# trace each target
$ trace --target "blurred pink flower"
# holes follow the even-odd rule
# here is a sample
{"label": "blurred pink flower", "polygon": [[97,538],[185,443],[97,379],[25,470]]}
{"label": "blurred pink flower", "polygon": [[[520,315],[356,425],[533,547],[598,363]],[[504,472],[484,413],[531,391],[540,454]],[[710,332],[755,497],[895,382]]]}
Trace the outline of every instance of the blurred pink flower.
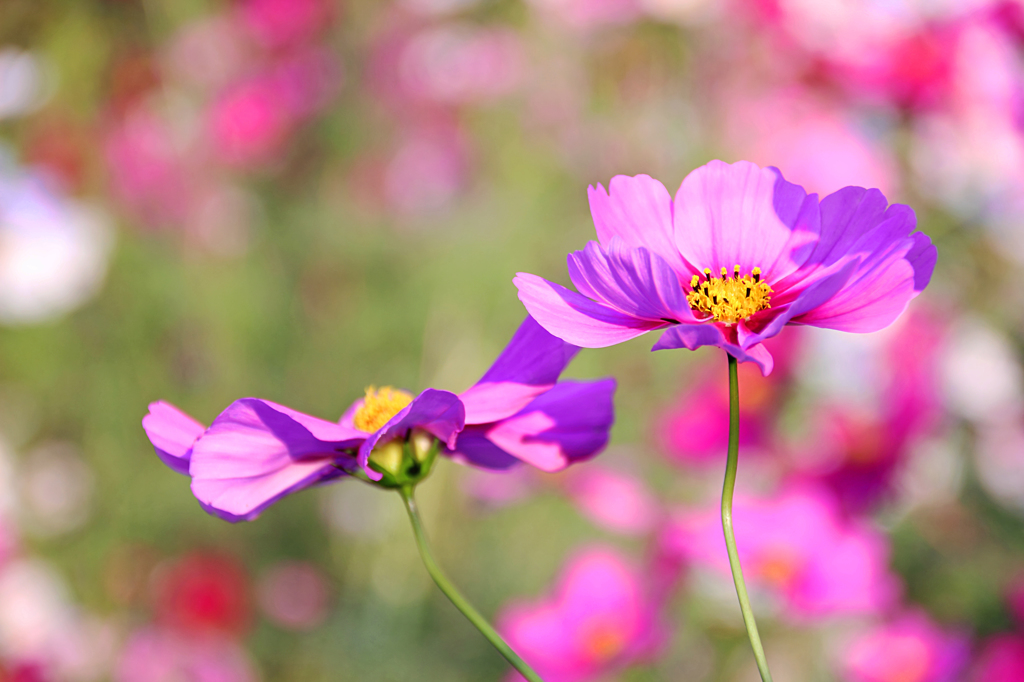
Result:
{"label": "blurred pink flower", "polygon": [[936,314],[918,308],[910,312],[859,356],[834,357],[825,361],[848,365],[836,374],[855,375],[867,386],[869,396],[818,397],[819,405],[812,413],[817,429],[804,449],[796,476],[813,478],[833,491],[847,513],[862,513],[881,501],[891,492],[894,479],[905,463],[913,445],[933,432],[941,417],[940,357],[947,335],[948,323]]}
{"label": "blurred pink flower", "polygon": [[586,31],[610,25],[626,24],[638,19],[641,13],[639,0],[531,0],[531,4],[537,8],[538,12],[572,29]]}
{"label": "blurred pink flower", "polygon": [[403,88],[412,95],[442,103],[461,104],[489,101],[511,93],[522,82],[525,58],[518,34],[507,28],[474,28],[470,26],[446,25],[425,30],[415,35],[402,50],[398,67]]}
{"label": "blurred pink flower", "polygon": [[1006,682],[1018,680],[1024,680],[1024,636],[1017,634],[1000,634],[988,639],[983,645],[980,653],[977,658],[974,674],[971,679],[975,682]]}
{"label": "blurred pink flower", "polygon": [[[633,662],[653,654],[663,640],[665,633],[657,617],[657,609],[640,574],[615,551],[604,547],[592,547],[576,555],[563,570],[554,595],[536,603],[515,603],[507,607],[499,617],[499,629],[512,647],[548,682],[583,682],[622,668]],[[518,674],[511,673],[509,680],[522,680]]]}
{"label": "blurred pink flower", "polygon": [[749,87],[726,96],[726,134],[737,155],[763,165],[770,165],[786,169],[786,178],[824,196],[850,185],[880,189],[887,197],[898,190],[898,167],[885,141],[869,134],[867,127],[858,123],[850,111],[817,99],[805,89],[793,86],[761,95],[752,95]]}
{"label": "blurred pink flower", "polygon": [[[910,612],[889,623],[877,627],[863,634],[850,643],[843,654],[843,679],[849,682],[948,682],[957,679],[968,661],[969,651],[968,640],[965,636],[944,632],[922,612]],[[1016,678],[1004,677],[999,679],[1008,681]]]}
{"label": "blurred pink flower", "polygon": [[225,554],[194,552],[157,569],[154,574],[153,589],[157,620],[175,631],[190,635],[215,632],[237,635],[247,631],[251,621],[250,585],[246,571],[237,559]]}
{"label": "blurred pink flower", "polygon": [[151,627],[137,630],[130,635],[118,660],[113,678],[118,682],[254,682],[258,679],[252,663],[244,649],[230,639],[212,638],[193,638]]}
{"label": "blurred pink flower", "polygon": [[208,131],[213,150],[222,161],[233,166],[247,167],[263,165],[279,157],[291,132],[293,121],[278,80],[264,75],[247,80],[230,87],[213,102],[208,113]]}
{"label": "blurred pink flower", "polygon": [[[680,465],[723,467],[728,438],[729,419],[728,386],[724,379],[725,367],[707,367],[672,405],[658,416],[655,429],[661,449]],[[766,378],[750,364],[741,364],[738,369],[742,393],[740,405],[740,445],[750,455],[768,447],[772,421],[776,415],[791,377],[792,361],[800,346],[800,333],[773,337],[765,342],[776,361],[774,372]]]}
{"label": "blurred pink flower", "polygon": [[282,561],[270,567],[261,577],[257,586],[258,602],[263,613],[270,621],[283,628],[291,630],[311,630],[322,624],[328,615],[329,590],[326,578],[316,566],[307,562],[295,561]]}
{"label": "blurred pink flower", "polygon": [[133,216],[147,225],[162,226],[181,223],[187,215],[195,190],[193,185],[194,177],[189,168],[185,147],[177,135],[161,118],[142,108],[133,111],[114,126],[105,139],[105,154],[113,192]]}
{"label": "blurred pink flower", "polygon": [[398,213],[410,216],[441,211],[452,203],[467,182],[468,150],[466,141],[460,131],[453,124],[423,124],[409,130],[385,167],[383,177],[383,195],[388,205]]}
{"label": "blurred pink flower", "polygon": [[252,44],[239,22],[229,15],[218,14],[186,25],[172,36],[164,52],[164,63],[172,80],[203,91],[211,91],[219,89],[241,76],[255,57]]}
{"label": "blurred pink flower", "polygon": [[[779,597],[786,616],[793,621],[808,621],[839,615],[878,613],[893,603],[900,591],[898,580],[888,572],[888,545],[884,535],[862,523],[846,521],[841,517],[836,499],[824,490],[807,486],[790,488],[770,499],[759,499],[737,496],[734,513],[739,554],[749,583],[769,589]],[[694,564],[710,567],[724,575],[729,574],[718,503],[706,509],[679,511],[665,530],[662,540],[663,551]]]}
{"label": "blurred pink flower", "polygon": [[495,471],[468,467],[463,470],[459,479],[461,489],[470,497],[490,507],[501,507],[515,503],[527,497],[540,485],[535,473],[530,467],[519,467],[504,471]]}
{"label": "blurred pink flower", "polygon": [[242,0],[238,8],[240,18],[243,24],[264,47],[273,49],[297,46],[317,38],[331,22],[333,15],[332,5],[326,0]]}
{"label": "blurred pink flower", "polygon": [[605,529],[624,534],[642,534],[650,530],[659,517],[659,507],[656,499],[640,478],[598,465],[591,466],[574,470],[564,483],[566,491],[577,506],[590,520]]}

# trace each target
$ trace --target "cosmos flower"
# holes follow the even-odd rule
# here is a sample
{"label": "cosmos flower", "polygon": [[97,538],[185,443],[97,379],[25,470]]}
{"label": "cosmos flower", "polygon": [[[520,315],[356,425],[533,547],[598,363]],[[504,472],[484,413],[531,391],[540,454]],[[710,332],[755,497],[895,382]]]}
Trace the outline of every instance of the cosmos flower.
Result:
{"label": "cosmos flower", "polygon": [[957,678],[969,659],[969,645],[966,637],[945,632],[922,612],[909,612],[888,623],[868,631],[849,644],[843,656],[843,679],[849,682],[948,682]]}
{"label": "cosmos flower", "polygon": [[400,389],[372,387],[335,422],[307,415],[267,400],[244,398],[234,402],[207,428],[167,402],[153,402],[142,423],[159,457],[173,470],[191,475],[193,493],[207,511],[230,521],[254,520],[263,509],[289,493],[355,472],[371,480],[389,482],[403,460],[407,440],[416,463],[426,465],[436,438],[446,455],[484,468],[505,469],[525,461],[545,471],[555,471],[596,454],[606,445],[613,416],[611,397],[615,387],[614,379],[556,383],[563,369],[579,350],[546,333],[534,320],[527,317],[495,363],[475,385],[460,395],[430,388],[415,396]]}
{"label": "cosmos flower", "polygon": [[755,362],[767,376],[774,361],[761,342],[779,333],[786,324],[803,324],[854,332],[873,332],[890,325],[930,281],[937,253],[926,234],[913,232],[917,220],[909,206],[889,205],[880,191],[849,186],[822,199],[785,180],[776,168],[763,169],[747,161],[730,165],[716,160],[686,176],[674,200],[661,183],[647,176],[615,176],[607,193],[602,186],[589,188],[590,204],[599,240],[568,256],[569,275],[578,293],[530,274],[520,272],[514,280],[526,309],[546,330],[572,344],[587,347],[606,347],[654,330],[666,330],[653,349],[719,346],[741,362]]}
{"label": "cosmos flower", "polygon": [[[653,654],[664,639],[664,629],[657,616],[657,609],[640,574],[616,552],[604,547],[592,547],[580,553],[565,567],[554,596],[532,604],[519,603],[509,606],[499,618],[499,628],[509,643],[547,682],[583,682],[622,668],[632,662]],[[523,679],[514,673],[509,678],[509,682]]]}
{"label": "cosmos flower", "polygon": [[[888,571],[888,544],[882,534],[862,524],[843,520],[836,499],[824,490],[808,486],[794,487],[771,499],[737,498],[734,512],[739,553],[748,580],[777,596],[788,620],[806,622],[837,615],[862,615],[878,613],[892,604],[899,591],[899,583]],[[725,574],[729,572],[720,523],[718,506],[678,512],[664,532],[661,543],[667,555],[674,555],[693,566],[706,566]]]}

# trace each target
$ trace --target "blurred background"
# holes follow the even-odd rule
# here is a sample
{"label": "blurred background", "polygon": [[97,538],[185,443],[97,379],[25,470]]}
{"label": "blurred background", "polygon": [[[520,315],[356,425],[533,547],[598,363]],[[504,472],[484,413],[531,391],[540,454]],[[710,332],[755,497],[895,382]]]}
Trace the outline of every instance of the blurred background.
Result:
{"label": "blurred background", "polygon": [[[788,681],[920,682],[1024,680],[1024,5],[1010,0],[2,0],[0,24],[0,679],[6,682],[505,681],[506,664],[432,585],[419,563],[398,496],[347,480],[285,499],[251,523],[231,525],[202,513],[183,478],[160,464],[139,425],[150,400],[168,399],[207,424],[236,397],[259,396],[333,420],[370,384],[463,391],[481,375],[524,317],[510,278],[524,270],[567,284],[564,256],[594,236],[585,189],[618,174],[650,173],[673,191],[689,171],[715,157],[778,166],[789,179],[823,195],[849,184],[880,188],[890,200],[911,204],[940,253],[933,283],[890,330],[864,336],[790,328],[772,342],[777,370],[766,380],[742,367],[743,423],[736,519],[748,578],[775,678]],[[757,679],[725,564],[717,518],[727,420],[726,361],[718,350],[648,353],[653,336],[580,354],[567,375],[619,379],[612,444],[595,460],[554,476],[526,469],[491,475],[442,460],[419,494],[439,558],[459,586],[553,682],[593,680],[743,682]],[[530,639],[531,624],[550,615],[560,636]]]}

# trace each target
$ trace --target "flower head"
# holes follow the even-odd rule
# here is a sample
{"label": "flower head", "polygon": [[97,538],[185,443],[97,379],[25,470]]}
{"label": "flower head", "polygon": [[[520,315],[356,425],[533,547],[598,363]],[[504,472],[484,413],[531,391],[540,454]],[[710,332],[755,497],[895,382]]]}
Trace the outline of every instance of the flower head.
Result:
{"label": "flower head", "polygon": [[731,165],[716,160],[688,174],[673,200],[661,183],[647,176],[615,176],[607,193],[603,187],[590,188],[590,204],[599,240],[568,257],[569,275],[578,293],[524,272],[514,280],[528,312],[550,333],[582,347],[605,347],[654,330],[667,330],[653,349],[719,346],[741,361],[755,362],[767,376],[774,360],[762,344],[788,324],[803,324],[855,332],[874,332],[891,324],[930,280],[937,254],[927,235],[913,231],[917,220],[909,206],[889,205],[880,191],[849,186],[822,199],[785,180],[779,171],[742,161]]}
{"label": "flower head", "polygon": [[662,640],[663,629],[657,617],[657,609],[639,573],[617,553],[604,547],[593,547],[577,555],[564,569],[557,590],[551,598],[531,604],[521,603],[510,605],[499,618],[499,627],[511,645],[549,682],[581,682],[615,670],[653,652]]}
{"label": "flower head", "polygon": [[[737,498],[735,512],[737,541],[744,571],[752,582],[777,595],[790,620],[805,621],[843,614],[875,614],[889,606],[898,594],[899,585],[887,569],[888,547],[883,535],[869,528],[843,519],[835,499],[823,490],[809,487],[790,489],[774,499]],[[715,508],[683,511],[677,514],[665,532],[662,542],[667,554],[678,556],[691,564],[707,566],[724,573],[729,571],[720,524],[719,509]]]}
{"label": "flower head", "polygon": [[192,476],[192,491],[206,511],[231,521],[253,520],[268,506],[287,494],[346,475],[356,475],[388,487],[417,482],[427,474],[439,450],[455,459],[490,469],[506,469],[524,461],[551,472],[596,454],[606,445],[613,416],[611,396],[616,384],[611,380],[558,382],[560,373],[579,350],[550,335],[527,317],[503,353],[478,383],[460,395],[431,388],[416,395],[392,387],[368,388],[364,397],[355,401],[337,422],[320,419],[266,400],[251,398],[236,400],[207,427],[163,400],[151,404],[142,424],[159,457],[173,470]]}
{"label": "flower head", "polygon": [[958,678],[969,658],[969,646],[965,636],[944,632],[922,612],[910,612],[889,623],[877,627],[861,635],[848,646],[843,656],[844,678],[853,682],[947,682]]}

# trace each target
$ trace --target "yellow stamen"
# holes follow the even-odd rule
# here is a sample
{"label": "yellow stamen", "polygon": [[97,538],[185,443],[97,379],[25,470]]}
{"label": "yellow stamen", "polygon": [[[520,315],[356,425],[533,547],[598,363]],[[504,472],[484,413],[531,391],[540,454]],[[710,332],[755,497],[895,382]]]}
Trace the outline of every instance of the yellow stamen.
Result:
{"label": "yellow stamen", "polygon": [[767,283],[761,281],[761,269],[755,266],[749,275],[741,276],[738,263],[733,269],[733,275],[729,276],[727,267],[722,266],[721,277],[712,277],[710,267],[703,270],[706,279],[702,282],[695,274],[691,279],[691,291],[687,295],[687,300],[692,308],[711,317],[716,321],[728,324],[734,324],[762,310],[770,308],[770,296],[772,289]]}
{"label": "yellow stamen", "polygon": [[363,404],[355,413],[353,417],[353,424],[357,429],[368,432],[373,432],[379,429],[412,401],[413,396],[407,392],[387,386],[377,389],[373,385],[365,389],[365,396]]}

